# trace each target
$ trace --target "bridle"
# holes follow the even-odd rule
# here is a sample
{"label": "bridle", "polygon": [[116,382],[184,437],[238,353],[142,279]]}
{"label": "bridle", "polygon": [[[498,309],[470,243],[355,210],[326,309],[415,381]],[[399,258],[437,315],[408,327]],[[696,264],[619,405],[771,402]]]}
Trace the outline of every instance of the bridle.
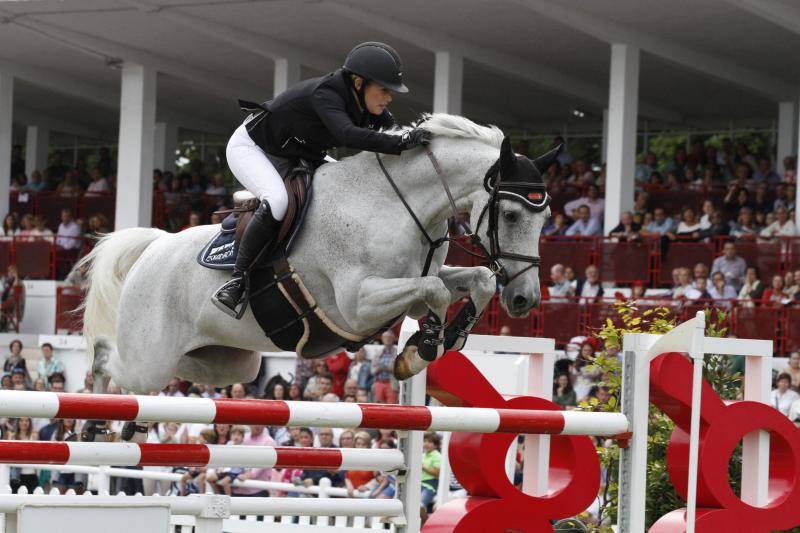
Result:
{"label": "bridle", "polygon": [[[544,183],[518,182],[502,182],[500,158],[491,166],[484,179],[484,187],[489,193],[489,199],[480,214],[474,232],[466,222],[459,222],[456,205],[439,163],[432,151],[426,146],[425,151],[439,177],[448,198],[453,217],[462,228],[472,244],[478,248],[481,253],[476,253],[468,249],[455,239],[446,236],[436,239],[431,238],[388,172],[379,154],[375,154],[381,170],[428,243],[429,247],[421,276],[427,276],[436,250],[446,242],[454,244],[470,255],[478,258],[491,269],[503,285],[507,285],[519,276],[531,269],[540,266],[541,260],[539,256],[529,256],[502,251],[499,238],[499,204],[501,199],[513,201],[536,213],[544,211],[549,205],[551,200]],[[503,259],[529,263],[526,267],[510,277]],[[484,220],[487,220],[488,250],[478,233]]]}
{"label": "bridle", "polygon": [[[514,202],[535,213],[543,212],[549,205],[552,199],[548,193],[544,183],[518,182],[503,182],[499,159],[490,168],[484,179],[484,188],[490,193],[490,197],[480,214],[474,232],[465,223],[465,228],[472,244],[480,248],[484,254],[485,259],[493,268],[502,284],[507,285],[530,269],[540,267],[542,259],[538,256],[530,256],[503,251],[500,245],[499,230],[500,200],[505,199]],[[510,277],[503,259],[528,263],[526,267]],[[489,240],[489,251],[481,241],[479,231],[484,219],[488,220],[487,233]]]}

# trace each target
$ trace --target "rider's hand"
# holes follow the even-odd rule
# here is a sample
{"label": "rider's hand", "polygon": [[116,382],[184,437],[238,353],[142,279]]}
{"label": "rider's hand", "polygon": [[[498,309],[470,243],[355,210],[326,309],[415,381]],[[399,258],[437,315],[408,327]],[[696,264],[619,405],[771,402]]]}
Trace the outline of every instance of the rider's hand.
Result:
{"label": "rider's hand", "polygon": [[401,150],[406,150],[415,148],[421,146],[426,146],[430,143],[432,136],[430,131],[420,128],[416,128],[406,132],[402,135],[401,142]]}

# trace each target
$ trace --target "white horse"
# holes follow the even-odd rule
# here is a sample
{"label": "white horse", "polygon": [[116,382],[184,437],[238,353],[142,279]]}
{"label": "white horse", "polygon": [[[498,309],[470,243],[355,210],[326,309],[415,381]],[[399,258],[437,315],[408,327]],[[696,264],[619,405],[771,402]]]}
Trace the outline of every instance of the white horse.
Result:
{"label": "white horse", "polygon": [[[88,267],[90,286],[85,303],[84,332],[89,352],[93,353],[96,390],[104,391],[109,379],[129,391],[145,393],[162,389],[173,376],[217,386],[253,380],[259,369],[261,351],[276,351],[249,309],[239,321],[228,316],[211,304],[210,296],[228,277],[228,273],[202,267],[195,261],[199,250],[219,231],[219,225],[206,225],[171,234],[155,228],[130,228],[106,235],[83,261]],[[314,178],[314,198],[288,259],[323,312],[335,325],[355,338],[369,338],[390,320],[404,316],[431,318],[443,325],[449,304],[469,294],[477,317],[496,292],[496,274],[486,267],[459,268],[443,266],[448,244],[436,250],[428,275],[420,276],[430,246],[382,172],[374,154],[364,153],[319,167]],[[458,211],[470,213],[477,236],[491,247],[503,269],[497,277],[505,282],[501,302],[511,316],[525,316],[540,300],[537,257],[539,235],[549,211],[538,168],[546,168],[556,151],[533,161],[514,155],[500,129],[480,126],[462,117],[435,113],[423,125],[434,134],[430,148],[450,189]],[[428,234],[437,237],[446,235],[450,204],[431,160],[422,148],[396,156],[382,156],[383,163]],[[418,372],[443,352],[444,330],[437,328],[418,344],[428,343],[428,356],[409,345],[398,358],[394,369],[400,380]],[[459,349],[475,319],[464,316],[445,347]],[[511,188],[494,190],[498,172]],[[537,191],[525,197],[530,185]],[[496,172],[485,180],[491,167]]]}

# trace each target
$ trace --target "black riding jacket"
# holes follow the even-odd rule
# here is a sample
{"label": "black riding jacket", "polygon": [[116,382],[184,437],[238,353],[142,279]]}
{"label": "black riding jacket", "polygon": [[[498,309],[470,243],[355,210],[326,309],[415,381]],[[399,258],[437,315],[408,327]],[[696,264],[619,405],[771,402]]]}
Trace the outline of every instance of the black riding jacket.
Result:
{"label": "black riding jacket", "polygon": [[352,90],[348,74],[341,69],[322,77],[305,80],[291,87],[272,100],[260,105],[266,112],[263,117],[257,113],[248,118],[248,131],[253,141],[267,153],[292,159],[301,158],[307,160],[316,166],[322,163],[326,150],[337,146],[390,154],[400,154],[401,136],[385,134],[377,130],[389,128],[395,124],[394,118],[387,109],[382,115],[374,115],[366,111],[360,111]]}

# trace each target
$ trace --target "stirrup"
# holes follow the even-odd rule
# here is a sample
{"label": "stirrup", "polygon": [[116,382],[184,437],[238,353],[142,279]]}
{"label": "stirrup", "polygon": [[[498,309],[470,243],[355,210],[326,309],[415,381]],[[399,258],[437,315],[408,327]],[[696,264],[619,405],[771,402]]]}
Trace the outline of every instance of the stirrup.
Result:
{"label": "stirrup", "polygon": [[[240,280],[233,278],[229,280],[218,289],[215,292],[212,297],[212,302],[217,308],[225,313],[229,316],[237,320],[241,319],[246,311],[249,299],[249,289],[250,283],[249,278],[249,274],[246,272]],[[236,306],[232,309],[218,299],[219,293],[231,284],[238,281],[244,283],[244,290],[240,299]]]}

